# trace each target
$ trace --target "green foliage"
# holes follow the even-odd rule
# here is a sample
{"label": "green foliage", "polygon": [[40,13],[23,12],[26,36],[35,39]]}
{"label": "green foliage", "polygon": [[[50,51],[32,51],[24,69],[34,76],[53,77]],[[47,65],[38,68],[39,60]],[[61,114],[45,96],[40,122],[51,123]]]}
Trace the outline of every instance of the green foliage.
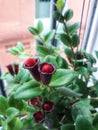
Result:
{"label": "green foliage", "polygon": [[[97,68],[94,66],[98,58],[98,51],[95,52],[96,55],[94,56],[81,49],[78,47],[80,43],[80,38],[78,34],[79,23],[75,23],[71,24],[69,22],[73,16],[73,9],[63,10],[65,5],[64,0],[57,0],[55,6],[57,7],[57,11],[54,12],[54,16],[60,26],[57,26],[56,29],[44,33],[44,25],[40,19],[35,26],[29,26],[28,31],[33,35],[37,42],[36,47],[36,54],[32,56],[30,53],[31,51],[27,53],[22,43],[18,42],[16,46],[8,49],[10,53],[19,58],[22,58],[26,61],[20,61],[17,66],[11,66],[14,70],[18,71],[17,74],[12,75],[9,69],[6,73],[3,74],[0,78],[6,81],[6,89],[9,89],[8,97],[0,96],[0,126],[2,126],[2,130],[63,130],[98,130],[98,113],[95,108],[98,108],[98,79],[94,75],[95,72],[97,72]],[[57,46],[52,45],[51,41],[57,41]],[[45,115],[40,115],[37,111],[42,111]],[[38,113],[37,118],[35,118],[34,114]],[[37,120],[41,118],[43,119],[38,122]],[[47,100],[50,103],[45,104]],[[36,79],[35,77],[40,78],[41,79]],[[43,66],[45,67],[43,70]],[[42,65],[45,64],[46,66]],[[15,63],[15,61],[12,62]],[[46,82],[49,81],[49,83]]]}
{"label": "green foliage", "polygon": [[73,71],[64,69],[58,69],[54,74],[52,77],[51,81],[49,85],[53,87],[59,87],[57,86],[67,85],[71,83],[77,76],[77,73]]}
{"label": "green foliage", "polygon": [[65,4],[63,0],[57,0],[56,5],[57,9],[61,11],[62,11],[63,8]]}
{"label": "green foliage", "polygon": [[72,42],[71,38],[66,34],[61,34],[60,37],[60,39],[64,44],[65,45],[70,47]]}
{"label": "green foliage", "polygon": [[72,9],[68,9],[65,13],[64,15],[64,19],[67,21],[71,19],[73,16],[73,10]]}
{"label": "green foliage", "polygon": [[83,116],[78,116],[76,122],[76,130],[87,130],[85,129],[90,130],[95,130],[92,124]]}

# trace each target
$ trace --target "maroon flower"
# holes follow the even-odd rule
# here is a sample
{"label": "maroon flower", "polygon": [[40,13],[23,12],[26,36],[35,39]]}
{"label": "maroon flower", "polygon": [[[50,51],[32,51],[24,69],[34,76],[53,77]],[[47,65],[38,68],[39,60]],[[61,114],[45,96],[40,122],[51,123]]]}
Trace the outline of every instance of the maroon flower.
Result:
{"label": "maroon flower", "polygon": [[52,112],[54,110],[54,106],[53,102],[49,101],[45,101],[43,105],[42,106],[44,112]]}
{"label": "maroon flower", "polygon": [[19,65],[18,64],[14,64],[14,71],[16,75],[18,74],[19,70]]}
{"label": "maroon flower", "polygon": [[42,111],[38,111],[34,113],[33,116],[36,122],[41,123],[44,121],[45,117],[45,113]]}
{"label": "maroon flower", "polygon": [[49,63],[45,63],[47,62],[43,63],[39,66],[40,77],[43,84],[48,85],[50,82],[52,76],[56,70],[56,69],[53,64]]}
{"label": "maroon flower", "polygon": [[14,76],[14,72],[12,64],[10,64],[6,66],[9,72],[12,76]]}
{"label": "maroon flower", "polygon": [[32,106],[35,106],[40,107],[41,105],[42,97],[40,96],[33,98],[29,100],[29,104]]}
{"label": "maroon flower", "polygon": [[34,78],[35,80],[40,81],[40,75],[38,71],[38,67],[39,59],[29,58],[28,58],[23,65],[24,68],[29,70],[31,74]]}

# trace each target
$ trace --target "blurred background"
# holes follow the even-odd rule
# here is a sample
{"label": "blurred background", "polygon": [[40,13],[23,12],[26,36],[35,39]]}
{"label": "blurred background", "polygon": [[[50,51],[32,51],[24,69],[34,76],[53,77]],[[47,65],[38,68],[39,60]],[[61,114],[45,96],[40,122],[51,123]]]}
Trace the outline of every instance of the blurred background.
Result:
{"label": "blurred background", "polygon": [[[56,0],[0,0],[0,64],[4,72],[6,69],[6,65],[15,61],[15,57],[10,54],[9,55],[8,48],[15,46],[19,41],[22,42],[27,50],[31,47],[32,47],[32,54],[35,54],[35,42],[34,38],[30,33],[27,28],[29,27],[27,26],[33,26],[36,24],[37,20],[41,19],[44,24],[46,30],[52,29],[51,28],[51,24],[53,24],[53,19],[52,13],[54,2],[56,2]],[[98,4],[98,0],[65,0],[66,2],[66,8],[69,8],[73,9],[74,13],[73,19],[69,22],[73,23],[76,22],[80,22],[81,24],[80,33],[81,47],[83,44],[84,48],[86,48],[87,42],[87,40],[85,45],[85,39],[88,39],[85,37],[84,39],[84,33],[86,32],[87,35],[86,29],[87,25],[87,20],[89,15],[89,11],[91,13],[90,8],[91,4],[94,9],[91,10],[93,10],[98,7],[96,7]],[[97,4],[95,3],[94,2],[97,2]],[[89,27],[88,30],[89,32]],[[93,5],[92,4],[93,1]]]}

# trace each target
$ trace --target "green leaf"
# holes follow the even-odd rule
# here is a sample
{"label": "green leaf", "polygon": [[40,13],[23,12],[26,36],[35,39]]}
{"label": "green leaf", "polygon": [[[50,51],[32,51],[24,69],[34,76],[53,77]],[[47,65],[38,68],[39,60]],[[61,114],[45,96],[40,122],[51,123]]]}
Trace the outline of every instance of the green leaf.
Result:
{"label": "green leaf", "polygon": [[77,77],[77,73],[75,71],[64,69],[57,69],[57,70],[52,77],[51,81],[49,85],[50,86],[56,87],[65,85],[69,84]]}
{"label": "green leaf", "polygon": [[94,87],[96,91],[98,97],[98,81],[97,81],[94,86]]}
{"label": "green leaf", "polygon": [[79,87],[79,92],[83,94],[83,97],[87,97],[88,95],[88,90],[86,82],[81,79],[77,79],[76,82],[76,83]]}
{"label": "green leaf", "polygon": [[75,130],[74,125],[72,124],[65,124],[61,126],[61,130]]}
{"label": "green leaf", "polygon": [[8,130],[22,130],[23,126],[23,125],[22,121],[18,118],[15,118],[9,122],[8,125]]}
{"label": "green leaf", "polygon": [[47,43],[51,41],[54,37],[55,33],[55,30],[51,30],[53,31],[48,32],[44,37],[45,42]]}
{"label": "green leaf", "polygon": [[25,53],[22,53],[18,55],[18,58],[23,58],[24,59],[29,57],[29,55]]}
{"label": "green leaf", "polygon": [[64,51],[68,58],[73,58],[73,53],[71,49],[72,48],[66,47],[65,47]]}
{"label": "green leaf", "polygon": [[7,120],[7,122],[11,122],[9,121],[13,120],[13,118],[17,116],[18,113],[19,115],[19,110],[13,107],[9,107],[11,108],[8,108],[6,112],[8,117]]}
{"label": "green leaf", "polygon": [[96,130],[98,129],[98,112],[94,118],[93,123],[93,124]]}
{"label": "green leaf", "polygon": [[41,91],[40,87],[37,87],[33,88],[27,89],[21,92],[16,92],[15,94],[15,98],[18,99],[27,99],[34,98],[42,94],[42,89]]}
{"label": "green leaf", "polygon": [[58,64],[59,68],[69,69],[68,68],[68,64],[66,60],[59,55],[56,57],[56,60]]}
{"label": "green leaf", "polygon": [[28,29],[31,33],[31,34],[36,35],[40,34],[39,33],[39,32],[36,28],[29,26]]}
{"label": "green leaf", "polygon": [[79,115],[81,115],[85,117],[91,124],[92,122],[92,115],[90,111],[92,109],[93,109],[91,105],[84,101],[81,101],[77,102],[73,105],[72,110],[72,115],[74,120],[76,120]]}
{"label": "green leaf", "polygon": [[30,75],[29,71],[25,69],[21,69],[16,78],[19,83],[23,83],[28,81],[30,79]]}
{"label": "green leaf", "polygon": [[65,13],[64,15],[64,19],[67,21],[71,19],[73,16],[73,10],[72,9],[68,9]]}
{"label": "green leaf", "polygon": [[72,46],[77,47],[79,45],[80,39],[79,41],[79,36],[77,34],[73,34],[72,37]]}
{"label": "green leaf", "polygon": [[6,115],[6,109],[9,107],[7,98],[5,98],[5,97],[0,95],[0,115]]}
{"label": "green leaf", "polygon": [[47,62],[52,63],[57,69],[58,67],[58,65],[56,61],[55,57],[51,56],[52,55],[47,55],[43,60],[43,62]]}
{"label": "green leaf", "polygon": [[79,23],[75,23],[71,25],[67,24],[67,26],[69,34],[71,34],[75,33],[80,26],[80,24]]}
{"label": "green leaf", "polygon": [[54,11],[54,15],[55,19],[62,23],[64,22],[64,18],[62,14],[60,12],[56,11]]}
{"label": "green leaf", "polygon": [[2,130],[7,130],[8,129],[9,130],[7,125],[7,121],[5,120],[3,121],[2,122]]}
{"label": "green leaf", "polygon": [[42,24],[41,20],[39,20],[36,26],[36,30],[37,29],[39,34],[42,32],[44,27],[43,26],[43,22]]}
{"label": "green leaf", "polygon": [[62,11],[63,8],[65,4],[66,3],[62,0],[57,0],[56,4],[55,4],[58,10]]}
{"label": "green leaf", "polygon": [[22,121],[18,118],[17,118],[13,126],[14,127],[10,129],[17,130],[22,130],[23,126],[23,125]]}
{"label": "green leaf", "polygon": [[24,52],[24,47],[22,43],[20,42],[18,42],[16,47],[18,48],[20,52]]}
{"label": "green leaf", "polygon": [[71,44],[72,42],[70,37],[66,34],[60,34],[60,40],[65,44],[63,45],[70,46],[71,46]]}
{"label": "green leaf", "polygon": [[15,93],[15,98],[18,99],[18,98],[21,99],[27,99],[35,97],[41,94],[42,92],[39,86],[40,86],[39,82],[37,82],[34,80],[27,82],[22,85],[20,85],[17,89]]}
{"label": "green leaf", "polygon": [[26,109],[25,102],[24,104],[23,100],[17,99],[14,98],[14,93],[11,93],[9,99],[9,103],[10,107],[13,107],[21,111],[24,111]]}
{"label": "green leaf", "polygon": [[58,90],[57,91],[63,95],[64,96],[79,97],[83,96],[82,95],[82,94],[74,92],[74,91],[69,88],[65,87],[60,87],[56,89]]}
{"label": "green leaf", "polygon": [[76,123],[75,130],[95,130],[93,125],[88,121],[90,120],[88,120],[83,116],[78,116],[76,120]]}
{"label": "green leaf", "polygon": [[11,47],[13,48],[9,48],[8,50],[11,54],[16,55],[17,55],[21,52],[18,51],[20,50],[15,47]]}
{"label": "green leaf", "polygon": [[47,46],[37,45],[37,51],[38,55],[44,57],[49,54],[49,48],[45,47]]}
{"label": "green leaf", "polygon": [[29,81],[21,85],[20,83],[20,86],[17,88],[16,93],[16,94],[20,93],[29,89],[36,88],[34,87],[39,87],[40,86],[39,82],[34,81],[36,80],[32,80],[30,81]]}
{"label": "green leaf", "polygon": [[83,67],[80,67],[77,69],[77,73],[83,75],[87,76],[88,74],[87,68]]}

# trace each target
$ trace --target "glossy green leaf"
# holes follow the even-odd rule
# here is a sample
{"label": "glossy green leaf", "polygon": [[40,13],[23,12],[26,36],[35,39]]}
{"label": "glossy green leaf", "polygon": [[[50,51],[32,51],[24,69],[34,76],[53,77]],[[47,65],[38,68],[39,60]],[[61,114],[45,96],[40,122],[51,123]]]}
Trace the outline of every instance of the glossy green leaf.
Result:
{"label": "glossy green leaf", "polygon": [[73,58],[73,53],[71,49],[72,48],[66,47],[65,47],[64,51],[68,58]]}
{"label": "glossy green leaf", "polygon": [[31,34],[36,35],[40,34],[39,33],[37,29],[33,27],[29,26],[28,29],[31,33]]}
{"label": "glossy green leaf", "polygon": [[8,107],[9,107],[7,98],[5,98],[5,97],[0,95],[0,115],[6,115],[6,111]]}
{"label": "glossy green leaf", "polygon": [[16,78],[19,83],[23,83],[28,81],[30,78],[30,72],[28,70],[24,69],[20,69],[20,71],[17,76]]}
{"label": "glossy green leaf", "polygon": [[65,87],[60,87],[56,89],[58,90],[57,91],[63,95],[64,96],[79,97],[83,96],[82,95],[82,94],[74,92],[74,91],[69,88]]}
{"label": "glossy green leaf", "polygon": [[73,34],[72,37],[72,46],[77,47],[79,45],[80,39],[79,41],[79,36],[77,34]]}
{"label": "glossy green leaf", "polygon": [[68,24],[67,26],[68,30],[68,32],[71,34],[75,33],[80,26],[80,24],[79,23],[75,23],[71,25]]}
{"label": "glossy green leaf", "polygon": [[98,129],[98,112],[94,118],[93,123],[93,124],[96,130]]}
{"label": "glossy green leaf", "polygon": [[20,83],[20,85],[17,89],[16,92],[16,96],[19,92],[20,93],[24,91],[26,92],[26,90],[31,89],[37,87],[38,87],[40,86],[39,82],[34,81],[36,80],[33,80],[29,81],[21,85]]}
{"label": "glossy green leaf", "polygon": [[66,60],[62,57],[59,55],[56,57],[56,60],[58,64],[59,68],[69,69],[68,68],[68,64]]}
{"label": "glossy green leaf", "polygon": [[75,128],[73,124],[65,124],[61,126],[61,130],[75,130]]}
{"label": "glossy green leaf", "polygon": [[15,118],[9,122],[8,125],[8,129],[6,130],[22,130],[23,126],[23,125],[22,121],[18,118]]}
{"label": "glossy green leaf", "polygon": [[40,87],[36,87],[34,88],[26,89],[26,90],[18,92],[15,93],[15,98],[18,99],[27,99],[34,98],[42,94],[42,89],[41,91]]}
{"label": "glossy green leaf", "polygon": [[54,37],[55,33],[55,30],[51,30],[53,31],[48,32],[44,37],[45,42],[47,43],[51,41]]}
{"label": "glossy green leaf", "polygon": [[18,51],[20,50],[15,47],[11,47],[13,48],[9,48],[8,50],[11,54],[16,55],[17,55],[21,52]]}
{"label": "glossy green leaf", "polygon": [[60,35],[60,39],[64,44],[64,45],[68,46],[72,46],[71,45],[72,42],[70,37],[66,34],[62,34]]}
{"label": "glossy green leaf", "polygon": [[63,8],[65,4],[66,3],[62,0],[57,0],[56,5],[57,9],[61,11]]}
{"label": "glossy green leaf", "polygon": [[78,116],[76,120],[75,130],[95,130],[93,125],[88,121],[90,120],[88,120],[83,116]]}
{"label": "glossy green leaf", "polygon": [[20,113],[22,111],[23,112],[26,108],[24,101],[19,99],[15,99],[14,97],[14,93],[11,93],[11,94],[9,98],[9,102],[8,102],[11,108],[12,107],[13,107],[19,110],[20,110]]}
{"label": "glossy green leaf", "polygon": [[43,21],[39,20],[36,26],[36,30],[37,29],[39,34],[43,31],[44,27],[42,22]]}
{"label": "glossy green leaf", "polygon": [[24,59],[29,57],[29,54],[23,53],[22,53],[18,55],[18,58],[20,58]]}
{"label": "glossy green leaf", "polygon": [[53,75],[51,81],[49,85],[50,86],[56,87],[65,85],[69,84],[77,77],[77,73],[73,71],[65,69],[58,69]]}
{"label": "glossy green leaf", "polygon": [[20,42],[18,42],[16,47],[18,48],[20,52],[24,52],[24,47],[22,43]]}
{"label": "glossy green leaf", "polygon": [[73,16],[73,10],[72,9],[68,9],[65,13],[64,15],[64,19],[67,21],[71,19]]}
{"label": "glossy green leaf", "polygon": [[13,107],[9,107],[6,112],[7,114],[7,118],[8,116],[7,121],[7,122],[11,122],[9,121],[13,120],[13,118],[17,116],[18,113],[19,115],[19,110]]}
{"label": "glossy green leaf", "polygon": [[47,62],[52,63],[57,69],[58,67],[58,65],[54,56],[48,55],[43,59],[43,62]]}
{"label": "glossy green leaf", "polygon": [[13,126],[13,130],[22,130],[23,126],[23,125],[22,121],[18,118],[17,118],[14,125]]}
{"label": "glossy green leaf", "polygon": [[[92,118],[93,120],[92,115],[90,111],[92,109],[93,109],[91,105],[84,101],[80,101],[78,102],[77,102],[73,105],[72,110],[72,115],[74,120],[76,120],[79,115],[81,115],[85,117],[91,124],[92,122]],[[85,111],[84,112],[84,110],[85,110]]]}
{"label": "glossy green leaf", "polygon": [[94,86],[94,87],[96,91],[98,97],[98,81],[97,81]]}
{"label": "glossy green leaf", "polygon": [[83,67],[80,67],[77,69],[77,73],[83,75],[87,76],[88,74],[87,68]]}
{"label": "glossy green leaf", "polygon": [[56,20],[62,23],[64,22],[64,18],[62,14],[60,12],[56,11],[54,11],[54,16]]}
{"label": "glossy green leaf", "polygon": [[45,47],[47,46],[37,45],[37,49],[36,47],[38,55],[44,57],[49,54],[49,48]]}
{"label": "glossy green leaf", "polygon": [[2,130],[7,130],[8,128],[7,121],[5,120],[3,121],[2,122]]}

